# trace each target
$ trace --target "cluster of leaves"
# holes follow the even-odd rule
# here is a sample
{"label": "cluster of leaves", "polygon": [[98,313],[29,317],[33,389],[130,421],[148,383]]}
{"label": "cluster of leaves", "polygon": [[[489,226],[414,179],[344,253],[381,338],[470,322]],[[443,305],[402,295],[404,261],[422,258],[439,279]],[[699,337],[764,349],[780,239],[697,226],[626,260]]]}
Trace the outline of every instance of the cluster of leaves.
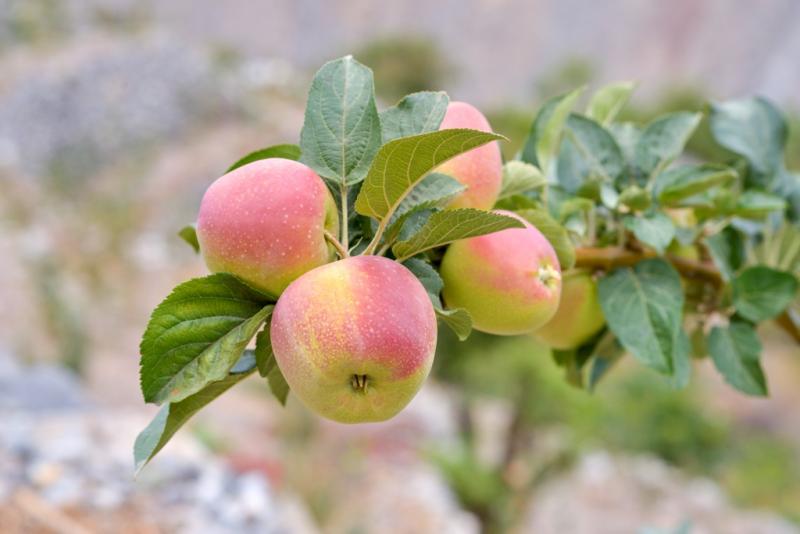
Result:
{"label": "cluster of leaves", "polygon": [[800,270],[800,177],[786,170],[783,157],[787,136],[785,119],[767,100],[755,98],[710,105],[710,126],[715,141],[736,156],[723,164],[681,160],[685,144],[702,118],[700,113],[678,112],[666,114],[644,125],[614,121],[630,95],[634,85],[625,82],[604,87],[593,95],[583,113],[574,112],[581,89],[547,100],[534,121],[518,160],[541,170],[547,179],[500,201],[501,208],[542,210],[564,228],[576,249],[575,264],[597,271],[599,296],[608,327],[586,345],[571,351],[554,351],[554,356],[574,384],[593,386],[624,352],[668,377],[677,388],[689,383],[692,356],[710,356],[727,383],[752,396],[767,394],[767,385],[760,363],[761,346],[756,331],[757,323],[778,317],[789,332],[798,339],[798,274]]}
{"label": "cluster of leaves", "polygon": [[[600,296],[608,327],[585,347],[555,354],[573,382],[594,384],[625,351],[682,386],[689,378],[692,344],[683,324],[695,317],[699,336],[725,378],[740,390],[757,395],[766,393],[754,324],[780,315],[796,294],[798,261],[796,220],[800,195],[797,180],[780,163],[786,133],[780,115],[764,100],[743,101],[714,106],[712,120],[719,143],[743,156],[729,165],[692,164],[672,166],[699,120],[698,114],[674,113],[643,126],[613,121],[633,89],[628,83],[603,88],[593,96],[584,114],[573,113],[581,91],[558,96],[541,107],[520,156],[504,165],[502,191],[496,207],[514,211],[535,225],[553,244],[563,269],[586,265],[598,271]],[[433,172],[443,161],[503,136],[469,129],[438,130],[449,102],[445,92],[424,92],[408,95],[390,109],[377,111],[372,72],[349,56],[324,65],[312,81],[299,145],[281,145],[260,150],[236,162],[229,170],[258,159],[281,157],[302,161],[325,179],[341,212],[341,236],[331,237],[341,254],[384,254],[406,265],[426,287],[438,317],[464,340],[471,332],[471,318],[464,310],[444,309],[439,295],[443,284],[437,269],[442,247],[454,241],[522,225],[516,219],[488,211],[472,209],[442,209],[464,187],[450,177]],[[275,300],[229,274],[221,273],[183,283],[154,311],[141,343],[141,386],[145,401],[163,405],[155,419],[140,435],[134,447],[137,469],[145,465],[191,415],[257,369],[283,403],[290,390],[274,360],[269,339],[269,321]],[[669,251],[678,244],[697,247],[701,254],[697,260],[680,259]],[[193,227],[185,227],[179,234],[197,250]],[[697,291],[688,291],[689,282],[698,284]],[[255,337],[255,350],[246,349]]]}
{"label": "cluster of leaves", "polygon": [[[228,171],[257,160],[276,157],[298,160],[315,170],[326,182],[337,201],[341,215],[341,236],[330,236],[342,256],[354,254],[383,254],[405,264],[424,283],[438,316],[464,339],[471,332],[471,320],[465,310],[445,310],[439,296],[443,283],[431,262],[431,252],[453,241],[522,225],[516,219],[487,211],[472,209],[442,210],[464,187],[451,177],[430,172],[450,158],[484,144],[504,139],[496,134],[466,129],[438,130],[450,100],[444,92],[420,92],[406,96],[398,104],[379,113],[375,100],[373,76],[369,69],[348,56],[324,65],[316,74],[310,89],[299,145],[277,145],[253,152],[233,164]],[[284,404],[290,390],[272,355],[268,326],[276,298],[252,288],[232,274],[220,273],[182,283],[154,310],[141,343],[141,387],[145,401],[163,405],[157,416],[138,438],[135,445],[136,469],[142,468],[196,411],[256,370],[266,379],[278,399]],[[194,228],[188,225],[178,234],[197,251],[199,246]],[[254,337],[255,350],[246,350]]]}

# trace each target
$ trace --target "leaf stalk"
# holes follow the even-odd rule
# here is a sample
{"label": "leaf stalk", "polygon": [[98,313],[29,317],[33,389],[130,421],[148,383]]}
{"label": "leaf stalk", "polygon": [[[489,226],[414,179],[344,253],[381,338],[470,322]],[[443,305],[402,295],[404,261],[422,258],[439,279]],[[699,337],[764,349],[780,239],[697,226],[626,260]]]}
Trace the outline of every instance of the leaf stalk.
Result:
{"label": "leaf stalk", "polygon": [[327,230],[324,230],[324,235],[326,239],[335,249],[340,258],[344,259],[349,257],[349,254],[347,250],[339,240],[332,233]]}

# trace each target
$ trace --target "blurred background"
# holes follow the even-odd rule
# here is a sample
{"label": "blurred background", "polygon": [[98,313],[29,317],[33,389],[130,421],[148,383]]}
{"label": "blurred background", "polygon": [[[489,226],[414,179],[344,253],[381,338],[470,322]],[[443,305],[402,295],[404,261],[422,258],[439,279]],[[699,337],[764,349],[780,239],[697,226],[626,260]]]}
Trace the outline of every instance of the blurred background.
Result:
{"label": "blurred background", "polygon": [[[204,189],[242,154],[274,143],[297,142],[309,78],[324,61],[350,52],[373,69],[382,106],[419,89],[443,89],[484,109],[495,129],[513,140],[503,148],[511,155],[521,142],[541,100],[584,83],[592,87],[624,78],[640,82],[627,118],[645,120],[675,108],[700,109],[710,100],[761,94],[772,99],[792,117],[788,167],[800,168],[800,3],[795,0],[675,0],[671,2],[551,0],[269,1],[0,0],[0,532],[190,532],[475,533],[479,532],[596,533],[800,533],[800,350],[783,331],[766,327],[764,363],[770,383],[770,399],[746,398],[723,384],[706,361],[697,361],[691,388],[675,393],[657,376],[629,362],[621,364],[593,394],[569,386],[545,349],[526,339],[473,338],[462,345],[442,331],[436,374],[403,414],[384,424],[350,427],[319,421],[290,397],[286,410],[277,405],[262,379],[251,378],[200,412],[134,481],[131,447],[157,408],[144,405],[138,387],[138,342],[152,308],[180,281],[206,273],[201,261],[175,232],[194,219]],[[716,149],[702,126],[691,140],[690,150],[702,156]]]}

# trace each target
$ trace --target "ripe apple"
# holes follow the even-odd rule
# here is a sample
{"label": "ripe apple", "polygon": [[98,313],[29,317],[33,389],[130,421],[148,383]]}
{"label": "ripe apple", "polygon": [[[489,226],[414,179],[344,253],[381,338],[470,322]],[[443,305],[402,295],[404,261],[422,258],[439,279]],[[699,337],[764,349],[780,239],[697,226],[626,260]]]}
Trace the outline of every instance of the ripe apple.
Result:
{"label": "ripe apple", "polygon": [[[437,167],[434,172],[448,175],[468,188],[450,202],[448,207],[457,208],[468,208],[489,209],[493,207],[499,194],[502,182],[502,158],[498,142],[491,142],[459,155]],[[492,131],[490,124],[483,114],[470,104],[454,101],[449,104],[440,129],[466,128],[488,132]]]}
{"label": "ripe apple", "polygon": [[598,333],[603,328],[605,321],[599,301],[597,283],[589,272],[577,269],[564,272],[562,279],[561,300],[555,315],[541,328],[534,334],[537,338],[552,348],[567,350],[578,347]]}
{"label": "ripe apple", "polygon": [[424,287],[408,269],[393,260],[378,256],[356,256],[319,267],[305,274],[290,284],[277,302],[271,324],[271,339],[276,360],[293,393],[307,406],[320,415],[341,423],[382,422],[397,414],[415,395],[430,371],[436,346],[437,332],[434,310]]}
{"label": "ripe apple", "polygon": [[312,169],[298,162],[280,158],[272,158],[254,162],[236,169],[213,182],[203,197],[197,221],[197,235],[201,252],[209,269],[213,272],[226,272],[238,276],[258,289],[277,297],[297,276],[334,259],[334,250],[324,238],[325,229],[335,235],[338,230],[338,215],[335,203],[324,182]]}
{"label": "ripe apple", "polygon": [[534,332],[553,317],[558,306],[561,289],[561,278],[559,262],[552,246],[541,232],[527,221],[512,212],[497,210],[502,214],[517,218],[524,223],[525,228],[512,228],[481,236],[458,241],[450,245],[445,253],[439,270],[444,282],[443,295],[447,307],[467,309],[477,330],[498,335],[514,335]]}

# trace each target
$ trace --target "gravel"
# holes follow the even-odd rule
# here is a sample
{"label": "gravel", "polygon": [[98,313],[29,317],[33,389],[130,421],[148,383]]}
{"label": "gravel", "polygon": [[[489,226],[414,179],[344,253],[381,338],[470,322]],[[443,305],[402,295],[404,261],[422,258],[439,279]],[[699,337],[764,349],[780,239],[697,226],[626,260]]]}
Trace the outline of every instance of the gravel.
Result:
{"label": "gravel", "polygon": [[575,469],[541,488],[533,497],[522,532],[568,532],[572,534],[667,533],[687,532],[693,534],[799,534],[797,526],[771,513],[735,509],[727,500],[719,486],[710,479],[690,478],[655,457],[616,457],[604,452],[596,452],[584,456]]}
{"label": "gravel", "polygon": [[67,371],[44,365],[25,367],[14,361],[8,353],[0,352],[0,419],[4,422],[0,436],[0,524],[5,506],[13,508],[24,495],[33,495],[49,509],[77,511],[78,516],[91,517],[126,509],[135,511],[140,520],[175,532],[242,533],[288,533],[313,531],[307,513],[295,503],[286,504],[288,497],[277,493],[268,479],[259,472],[237,472],[221,460],[212,456],[187,435],[178,435],[150,466],[134,480],[131,447],[136,435],[148,422],[141,412],[111,411],[105,410],[86,399],[77,381]]}
{"label": "gravel", "polygon": [[34,176],[50,176],[63,180],[76,180],[87,176],[118,158],[135,156],[137,152],[186,132],[188,127],[224,108],[214,77],[212,66],[206,55],[176,41],[155,34],[141,41],[110,41],[88,38],[41,62],[32,61],[35,66],[4,82],[4,89],[0,91],[0,166]]}

